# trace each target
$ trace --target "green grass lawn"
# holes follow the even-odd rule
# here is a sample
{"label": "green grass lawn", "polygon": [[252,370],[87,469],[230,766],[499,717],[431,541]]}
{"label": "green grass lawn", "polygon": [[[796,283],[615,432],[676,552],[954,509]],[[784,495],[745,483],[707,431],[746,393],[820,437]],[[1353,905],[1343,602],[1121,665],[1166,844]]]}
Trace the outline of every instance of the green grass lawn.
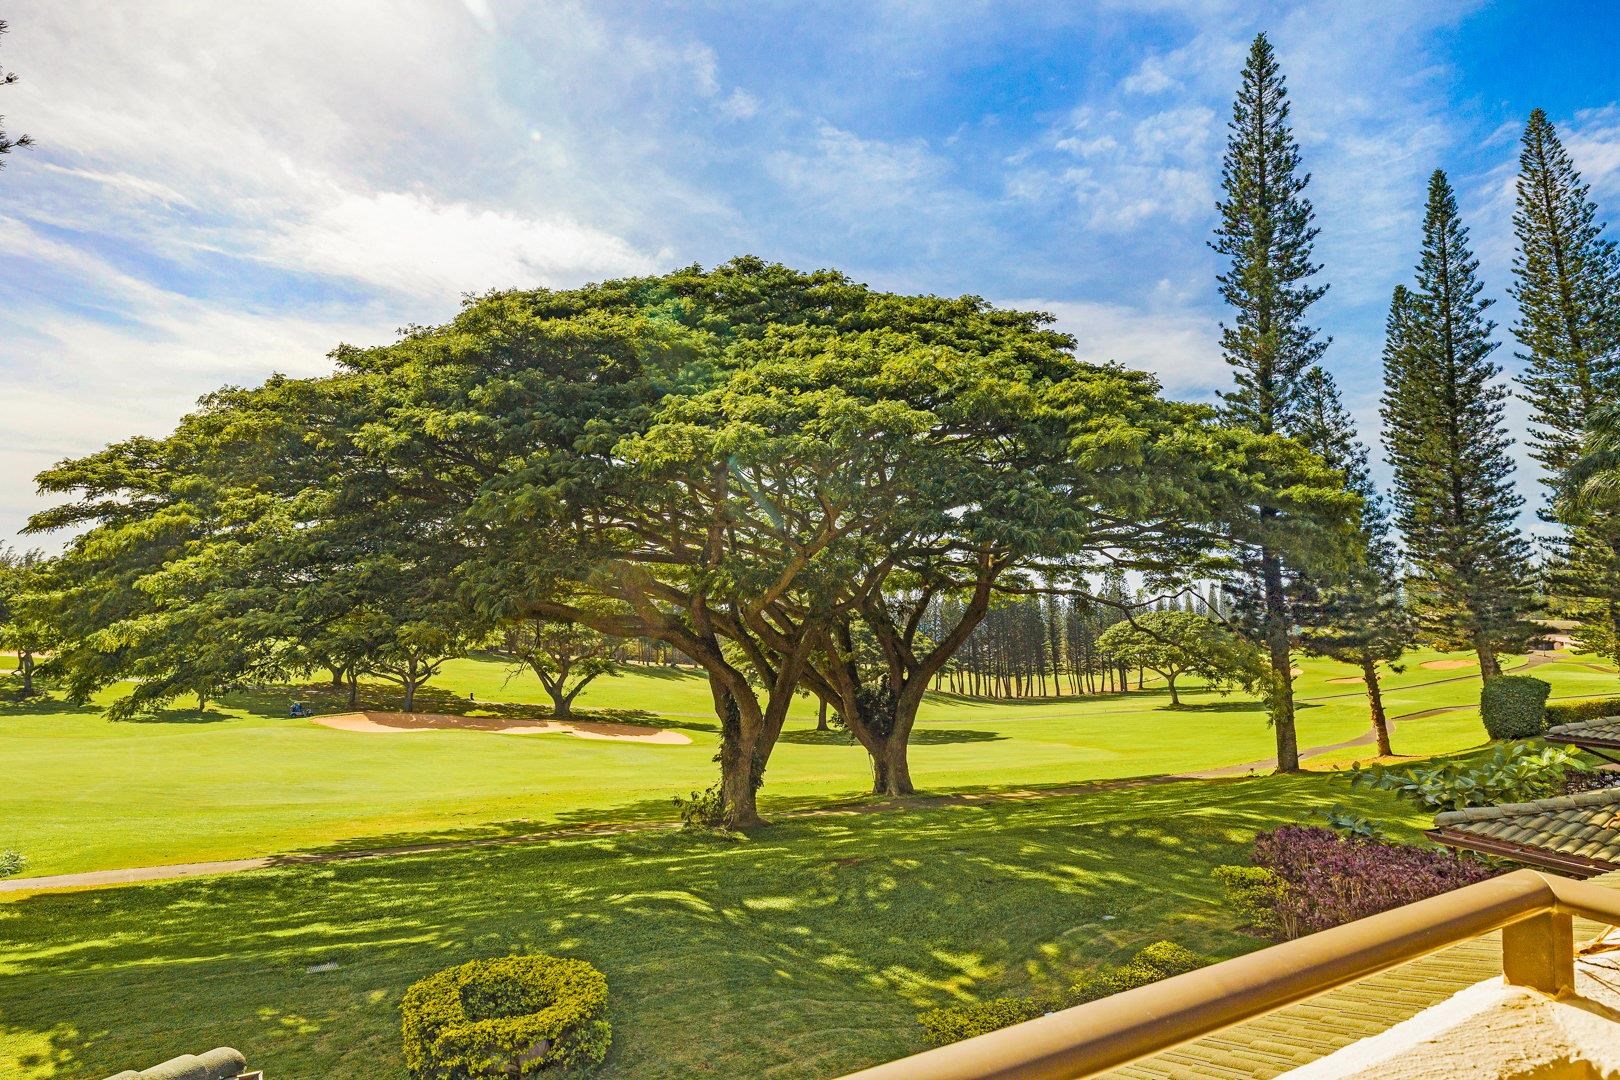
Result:
{"label": "green grass lawn", "polygon": [[[1352,791],[1338,778],[1315,776],[1164,783],[1066,796],[791,819],[744,842],[660,832],[281,868],[222,877],[24,898],[0,905],[0,1076],[95,1079],[183,1052],[232,1044],[275,1079],[401,1077],[397,1004],[415,979],[470,958],[536,951],[584,958],[609,977],[614,1044],[601,1076],[824,1078],[923,1048],[916,1013],[952,1001],[1066,985],[1091,964],[1120,961],[1150,940],[1170,939],[1213,961],[1262,944],[1239,932],[1208,871],[1213,864],[1244,861],[1252,834],[1341,802],[1393,821],[1401,832],[1421,823],[1381,794]],[[333,962],[337,971],[311,974],[309,966]]]}
{"label": "green grass lawn", "polygon": [[[660,830],[317,864],[103,890],[12,896],[0,904],[0,1076],[86,1079],[227,1043],[279,1078],[400,1076],[397,1000],[411,981],[464,959],[530,950],[584,957],[608,973],[615,1038],[606,1077],[826,1077],[922,1048],[916,1013],[947,1002],[1065,985],[1088,966],[1119,961],[1150,940],[1170,939],[1213,961],[1256,947],[1220,899],[1209,867],[1244,860],[1253,833],[1339,804],[1371,814],[1407,837],[1427,822],[1382,793],[1354,790],[1334,775],[1100,784],[1257,761],[1270,755],[1273,739],[1257,702],[1193,690],[1179,711],[1151,684],[1146,691],[1082,699],[990,701],[930,697],[912,751],[917,782],[931,792],[987,793],[1091,784],[1079,793],[866,807],[866,760],[859,748],[813,731],[813,703],[801,701],[768,771],[763,806],[780,824],[739,841]],[[0,705],[8,778],[0,797],[0,846],[22,849],[38,873],[528,832],[559,823],[673,819],[670,797],[711,783],[716,736],[703,681],[688,672],[641,670],[593,685],[581,705],[598,715],[680,729],[694,740],[680,747],[457,731],[386,735],[342,732],[286,717],[287,689],[238,694],[204,714],[180,708],[148,723],[109,724],[97,712],[47,700]],[[1453,754],[1482,744],[1477,682],[1467,670],[1434,671],[1420,653],[1387,682],[1398,753]],[[1300,744],[1319,748],[1366,732],[1366,702],[1346,667],[1310,659],[1298,679]],[[423,709],[542,715],[540,686],[489,660],[453,663]],[[1569,656],[1536,669],[1560,697],[1616,692],[1616,675]],[[1327,770],[1372,754],[1363,746],[1317,756]],[[794,808],[842,806],[844,811],[803,817]],[[326,712],[342,706],[302,690]]]}
{"label": "green grass lawn", "polygon": [[[676,746],[587,741],[560,734],[514,736],[462,730],[391,735],[343,732],[286,717],[287,691],[238,694],[204,714],[178,708],[151,722],[111,724],[95,710],[54,702],[0,703],[0,736],[7,750],[7,782],[0,794],[0,848],[21,849],[39,874],[532,831],[561,823],[673,818],[670,799],[712,783],[717,736],[703,680],[690,672],[653,669],[597,681],[580,700],[584,710],[685,731],[693,744]],[[1272,753],[1272,735],[1257,702],[1195,690],[1185,694],[1190,708],[1170,709],[1163,690],[1105,696],[992,702],[933,694],[924,707],[912,750],[914,778],[923,790],[950,791],[1066,785],[1094,780],[1202,770],[1264,759]],[[801,700],[771,763],[761,801],[767,814],[800,805],[859,798],[868,784],[866,756],[858,747],[813,731],[814,704]],[[1421,653],[1390,679],[1386,699],[1391,715],[1461,705],[1460,710],[1396,725],[1396,752],[1426,755],[1455,752],[1484,741],[1476,710],[1478,683],[1468,672],[1424,669],[1435,654]],[[1300,742],[1305,748],[1343,742],[1368,730],[1366,702],[1348,667],[1308,659],[1298,680]],[[542,716],[545,696],[532,674],[515,677],[500,663],[469,658],[451,663],[423,707],[451,711],[473,710],[464,695]],[[1616,677],[1571,659],[1537,669],[1560,696],[1620,691]],[[1363,747],[1326,755],[1319,764],[1338,765],[1371,752]]]}

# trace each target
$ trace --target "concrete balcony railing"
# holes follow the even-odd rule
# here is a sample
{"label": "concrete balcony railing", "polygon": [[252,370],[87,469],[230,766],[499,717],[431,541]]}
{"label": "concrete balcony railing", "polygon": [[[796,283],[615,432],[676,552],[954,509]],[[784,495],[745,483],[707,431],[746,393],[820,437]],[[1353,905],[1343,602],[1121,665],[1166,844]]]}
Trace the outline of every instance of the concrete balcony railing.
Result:
{"label": "concrete balcony railing", "polygon": [[1556,998],[1572,996],[1575,985],[1574,916],[1620,926],[1620,891],[1523,870],[1169,979],[974,1038],[852,1074],[845,1080],[1074,1080],[1095,1076],[1496,930],[1502,930],[1502,970],[1506,983]]}

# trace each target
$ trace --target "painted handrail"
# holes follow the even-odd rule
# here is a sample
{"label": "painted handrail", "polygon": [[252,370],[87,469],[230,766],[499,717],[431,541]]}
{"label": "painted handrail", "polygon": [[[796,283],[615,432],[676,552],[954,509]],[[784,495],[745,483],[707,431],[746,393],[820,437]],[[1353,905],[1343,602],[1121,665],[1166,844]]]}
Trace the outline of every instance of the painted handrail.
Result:
{"label": "painted handrail", "polygon": [[1573,915],[1620,926],[1620,891],[1522,870],[1168,979],[947,1046],[850,1074],[845,1080],[1078,1080],[1111,1070],[1501,928],[1506,981],[1556,996],[1573,991]]}

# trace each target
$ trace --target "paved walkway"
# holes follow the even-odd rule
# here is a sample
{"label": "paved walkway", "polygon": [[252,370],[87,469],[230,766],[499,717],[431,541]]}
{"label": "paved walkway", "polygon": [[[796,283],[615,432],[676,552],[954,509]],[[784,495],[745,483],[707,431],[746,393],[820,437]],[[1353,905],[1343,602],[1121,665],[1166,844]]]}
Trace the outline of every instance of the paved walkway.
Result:
{"label": "paved walkway", "polygon": [[[673,830],[680,823],[658,821],[571,826],[524,834],[371,849],[269,856],[243,859],[129,868],[48,876],[0,880],[0,893],[95,887],[239,872],[274,866],[345,861],[534,842],[582,836]],[[1273,757],[1213,769],[1028,790],[924,796],[896,801],[790,811],[775,815],[779,820],[881,812],[899,809],[1065,796],[1185,780],[1234,778],[1275,769],[1277,762]],[[1339,750],[1376,743],[1376,734],[1372,730],[1349,740],[1301,749],[1300,760]],[[1425,709],[1388,718],[1392,732],[1397,721],[1412,720],[1477,706],[1463,705]],[[1552,654],[1536,653],[1510,671],[1518,672],[1557,660]],[[1474,674],[1414,685],[1428,685],[1478,677]],[[1364,691],[1301,700],[1312,701],[1359,695]]]}

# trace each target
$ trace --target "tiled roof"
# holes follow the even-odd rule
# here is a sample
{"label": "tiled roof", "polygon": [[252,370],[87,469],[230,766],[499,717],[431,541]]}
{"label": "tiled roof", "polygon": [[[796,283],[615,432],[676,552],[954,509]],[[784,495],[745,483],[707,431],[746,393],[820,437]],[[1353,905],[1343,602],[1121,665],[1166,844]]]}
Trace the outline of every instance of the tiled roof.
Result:
{"label": "tiled roof", "polygon": [[1530,802],[1467,809],[1439,814],[1435,820],[1436,830],[1443,840],[1471,840],[1510,845],[1577,859],[1609,869],[1620,869],[1620,788],[1605,788]]}
{"label": "tiled roof", "polygon": [[[1314,1061],[1362,1039],[1377,1034],[1472,985],[1501,973],[1500,934],[1494,933],[1423,958],[1108,1073],[1109,1080],[1179,1080],[1183,1078],[1211,1078],[1215,1080],[1267,1080]],[[1607,929],[1595,923],[1576,920],[1577,943],[1592,940]],[[1620,889],[1620,872],[1592,879],[1592,883]]]}
{"label": "tiled roof", "polygon": [[1548,737],[1557,742],[1569,742],[1581,745],[1584,739],[1599,745],[1613,745],[1620,746],[1620,715],[1594,718],[1551,727],[1546,733]]}

